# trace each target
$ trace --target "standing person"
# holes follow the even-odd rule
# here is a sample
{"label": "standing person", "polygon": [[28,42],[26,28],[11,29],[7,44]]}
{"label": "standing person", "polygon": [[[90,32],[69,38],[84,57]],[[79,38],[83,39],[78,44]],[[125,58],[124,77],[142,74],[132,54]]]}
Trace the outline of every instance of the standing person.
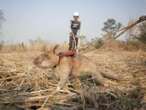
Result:
{"label": "standing person", "polygon": [[71,29],[69,41],[69,50],[76,50],[78,45],[78,33],[80,29],[81,25],[81,22],[79,20],[79,13],[77,12],[76,11],[73,15],[73,20],[71,20],[71,24],[70,27]]}

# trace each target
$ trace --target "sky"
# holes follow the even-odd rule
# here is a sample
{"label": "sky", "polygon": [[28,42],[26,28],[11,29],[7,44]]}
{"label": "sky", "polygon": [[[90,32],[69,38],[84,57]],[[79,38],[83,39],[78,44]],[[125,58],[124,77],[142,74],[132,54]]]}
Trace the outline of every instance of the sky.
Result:
{"label": "sky", "polygon": [[0,40],[4,40],[10,42],[19,42],[26,41],[40,37],[45,40],[52,42],[63,42],[68,40],[70,29],[70,21],[74,12],[79,12],[80,14],[80,19],[82,24],[81,26],[81,30],[80,34],[86,36],[89,40],[95,37],[100,37],[101,33],[101,29],[103,26],[103,22],[104,22],[109,18],[113,18],[125,25],[127,24],[129,20],[138,18],[138,17],[142,15],[146,15],[146,0],[0,0],[0,9],[2,9],[4,13],[6,20],[3,24],[2,29],[0,29],[1,33],[0,36]]}

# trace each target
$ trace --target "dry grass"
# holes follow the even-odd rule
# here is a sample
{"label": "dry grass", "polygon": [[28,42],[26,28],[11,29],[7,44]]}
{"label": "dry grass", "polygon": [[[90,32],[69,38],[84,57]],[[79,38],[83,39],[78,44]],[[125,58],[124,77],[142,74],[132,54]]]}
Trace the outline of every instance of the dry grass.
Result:
{"label": "dry grass", "polygon": [[[109,86],[106,88],[99,86],[93,81],[87,80],[86,77],[80,77],[81,83],[77,82],[72,83],[73,88],[66,86],[64,91],[60,93],[54,93],[58,82],[54,77],[52,71],[45,69],[39,69],[33,65],[33,59],[42,52],[47,45],[41,45],[37,46],[28,47],[24,45],[25,50],[16,45],[14,49],[12,49],[12,46],[9,46],[9,51],[3,50],[0,54],[0,110],[19,110],[20,108],[36,110],[36,109],[43,110],[77,110],[111,110],[139,110],[140,107],[144,106],[144,102],[146,101],[146,56],[146,52],[140,50],[138,51],[108,51],[103,49],[97,50],[92,51],[85,54],[96,62],[98,68],[106,71],[107,69],[113,71],[121,76],[121,80],[117,82],[109,80],[105,81]],[[7,49],[8,47],[4,48]]]}
{"label": "dry grass", "polygon": [[32,51],[44,51],[45,49],[50,47],[51,45],[52,47],[52,44],[48,42],[44,41],[40,39],[36,39],[38,40],[31,40],[27,43],[22,42],[20,43],[9,44],[5,43],[0,43],[0,51],[3,52],[15,52],[13,51],[17,52]]}
{"label": "dry grass", "polygon": [[146,44],[144,44],[138,41],[134,41],[133,39],[133,41],[129,41],[125,42],[113,39],[107,39],[107,41],[106,39],[100,49],[108,50],[117,51],[134,51],[141,50],[145,51],[146,49]]}

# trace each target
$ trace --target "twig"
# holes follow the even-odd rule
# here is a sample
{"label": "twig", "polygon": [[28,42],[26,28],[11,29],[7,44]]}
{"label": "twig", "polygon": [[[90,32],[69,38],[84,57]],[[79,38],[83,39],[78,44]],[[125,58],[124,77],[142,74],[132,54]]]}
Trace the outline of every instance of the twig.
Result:
{"label": "twig", "polygon": [[49,96],[45,99],[44,103],[41,105],[40,109],[44,108],[44,107],[48,101],[49,97],[54,95],[58,92],[56,91],[54,92]]}
{"label": "twig", "polygon": [[79,93],[77,90],[69,88],[69,92],[70,91],[79,95],[80,95],[80,91]]}
{"label": "twig", "polygon": [[65,103],[61,103],[57,102],[57,103],[54,104],[57,105],[58,105],[70,107],[74,105],[73,104]]}
{"label": "twig", "polygon": [[1,81],[12,79],[22,77],[26,75],[17,75],[19,76],[14,76],[1,79],[0,80]]}

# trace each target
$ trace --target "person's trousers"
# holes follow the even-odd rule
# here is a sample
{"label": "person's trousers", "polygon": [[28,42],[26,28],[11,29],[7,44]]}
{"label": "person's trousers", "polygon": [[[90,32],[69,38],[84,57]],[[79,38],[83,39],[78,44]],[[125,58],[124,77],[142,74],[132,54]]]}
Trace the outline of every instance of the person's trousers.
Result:
{"label": "person's trousers", "polygon": [[[78,37],[75,36],[77,35],[70,34],[69,41],[69,50],[75,50],[75,46],[77,47],[78,45]],[[77,45],[72,45],[75,44],[74,42],[75,40],[76,44]]]}

